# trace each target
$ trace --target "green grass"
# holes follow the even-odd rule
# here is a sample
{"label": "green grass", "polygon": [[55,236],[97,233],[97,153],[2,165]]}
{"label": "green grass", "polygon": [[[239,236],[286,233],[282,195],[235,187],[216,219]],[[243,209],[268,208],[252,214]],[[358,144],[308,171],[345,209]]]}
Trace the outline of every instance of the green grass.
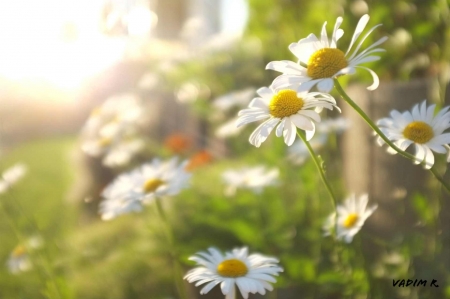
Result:
{"label": "green grass", "polygon": [[74,180],[72,158],[75,147],[75,138],[65,137],[26,142],[4,153],[0,160],[0,170],[3,171],[17,163],[22,163],[27,166],[28,172],[10,191],[0,196],[2,203],[0,222],[0,234],[1,238],[0,255],[1,264],[0,271],[0,298],[25,298],[29,297],[38,298],[37,294],[42,291],[42,281],[34,271],[22,275],[12,276],[8,271],[5,265],[10,253],[19,242],[35,235],[41,235],[44,240],[44,249],[40,249],[40,255],[48,254],[55,257],[64,240],[77,218],[78,210],[74,204],[67,201],[68,191]]}

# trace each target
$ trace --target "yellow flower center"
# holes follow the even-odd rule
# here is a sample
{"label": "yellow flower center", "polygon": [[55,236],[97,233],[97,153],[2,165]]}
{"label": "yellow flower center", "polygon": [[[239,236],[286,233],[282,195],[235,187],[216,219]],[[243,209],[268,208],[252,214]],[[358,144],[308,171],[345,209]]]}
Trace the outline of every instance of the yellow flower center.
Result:
{"label": "yellow flower center", "polygon": [[23,246],[21,245],[19,245],[15,247],[11,255],[14,257],[19,257],[24,255],[25,253],[26,255],[26,248]]}
{"label": "yellow flower center", "polygon": [[101,147],[105,147],[109,146],[112,142],[112,139],[108,137],[103,137],[98,140],[98,145]]}
{"label": "yellow flower center", "polygon": [[340,70],[348,66],[348,63],[345,57],[345,55],[341,50],[334,48],[325,48],[318,50],[312,54],[307,64],[307,72],[308,76],[314,79],[330,78],[336,74]]}
{"label": "yellow flower center", "polygon": [[159,179],[150,179],[146,181],[145,182],[143,188],[144,192],[148,193],[156,191],[157,188],[165,184],[165,182]]}
{"label": "yellow flower center", "polygon": [[282,90],[275,94],[272,98],[269,104],[269,111],[271,115],[278,118],[282,118],[296,114],[304,106],[304,102],[301,98],[297,97],[297,92],[293,90]]}
{"label": "yellow flower center", "polygon": [[426,143],[434,137],[434,133],[432,127],[426,123],[421,121],[415,121],[408,124],[403,131],[403,136],[408,139],[420,144]]}
{"label": "yellow flower center", "polygon": [[350,228],[354,226],[359,218],[359,217],[356,213],[352,213],[348,215],[343,222],[343,226],[346,228]]}
{"label": "yellow flower center", "polygon": [[217,267],[217,271],[221,276],[228,277],[238,277],[243,276],[247,274],[248,270],[247,266],[241,261],[237,259],[231,259],[221,262]]}

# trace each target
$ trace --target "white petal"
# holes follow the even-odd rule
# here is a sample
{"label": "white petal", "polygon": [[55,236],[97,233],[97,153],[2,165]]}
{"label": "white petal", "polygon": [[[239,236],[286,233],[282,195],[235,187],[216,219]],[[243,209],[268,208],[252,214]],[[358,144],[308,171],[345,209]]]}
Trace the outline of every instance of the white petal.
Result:
{"label": "white petal", "polygon": [[221,282],[220,280],[215,280],[210,282],[201,289],[200,294],[204,294],[208,293],[211,289]]}
{"label": "white petal", "polygon": [[347,51],[345,55],[347,55],[351,49],[353,45],[356,40],[360,35],[364,29],[368,22],[370,17],[366,14],[360,18],[360,19],[358,23],[353,36],[351,42]]}
{"label": "white petal", "polygon": [[265,98],[269,98],[273,96],[273,92],[271,88],[267,87],[262,87],[260,88],[256,91],[261,97]]}
{"label": "white petal", "polygon": [[275,78],[271,85],[275,90],[284,89],[296,89],[298,85],[303,84],[305,83],[303,82],[308,82],[309,78],[301,75],[295,75],[297,76],[289,75],[284,75],[284,74]]}
{"label": "white petal", "polygon": [[310,56],[316,51],[322,48],[324,48],[324,46],[317,38],[314,34],[309,34],[306,38],[302,39],[297,43],[293,43],[289,45],[289,49],[299,60],[300,61],[307,64]]}
{"label": "white petal", "polygon": [[266,69],[269,69],[284,73],[285,74],[290,74],[292,75],[301,74],[304,72],[305,68],[298,64],[292,61],[284,60],[282,61],[274,61],[270,62],[266,65]]}
{"label": "white petal", "polygon": [[327,93],[331,91],[334,85],[334,83],[333,79],[329,78],[324,78],[326,79],[321,80],[317,85],[318,90],[322,92],[326,92]]}
{"label": "white petal", "polygon": [[329,48],[327,32],[326,33],[326,28],[327,22],[324,22],[321,33],[321,41],[324,46],[324,47]]}
{"label": "white petal", "polygon": [[267,105],[263,99],[259,98],[255,98],[250,102],[249,107],[252,108],[256,108],[267,109]]}
{"label": "white petal", "polygon": [[[357,47],[353,53],[348,59],[350,62],[357,53],[365,40],[377,27],[381,26],[381,24],[378,24],[369,30],[367,34],[362,38]],[[382,37],[384,38],[379,39],[376,43],[372,44],[366,51],[382,43],[386,40],[387,40],[387,37]]]}
{"label": "white petal", "polygon": [[354,67],[362,68],[368,71],[372,76],[374,81],[372,85],[366,88],[369,90],[375,90],[379,85],[379,79],[376,73],[370,69],[366,67],[360,66],[356,66]]}
{"label": "white petal", "polygon": [[257,147],[260,147],[261,143],[265,141],[269,135],[270,133],[276,125],[278,123],[279,119],[275,118],[271,118],[256,128],[254,132],[250,135],[249,139],[250,143]]}
{"label": "white petal", "polygon": [[316,79],[314,80],[306,81],[300,84],[297,89],[297,92],[300,93],[305,91],[309,91],[312,87],[323,79]]}
{"label": "white petal", "polygon": [[232,288],[234,288],[234,279],[230,278],[227,278],[223,280],[220,286],[223,294],[224,295],[226,295],[231,293]]}
{"label": "white petal", "polygon": [[434,155],[430,148],[426,146],[422,147],[424,148],[426,152],[425,157],[425,168],[428,169],[432,168],[434,164],[435,158],[434,160]]}
{"label": "white petal", "polygon": [[276,131],[276,135],[277,137],[281,137],[282,135],[282,134],[284,127],[285,122],[285,118],[283,118],[279,125],[277,127]]}
{"label": "white petal", "polygon": [[416,159],[414,162],[416,164],[420,164],[425,158],[426,151],[425,150],[423,146],[418,144],[415,144],[416,151],[415,155]]}
{"label": "white petal", "polygon": [[294,124],[294,123],[291,122],[289,118],[286,118],[285,127],[283,132],[284,140],[286,144],[286,145],[291,146],[295,140],[296,134],[296,128]]}
{"label": "white petal", "polygon": [[296,114],[289,117],[290,121],[297,127],[303,130],[310,131],[314,129],[313,124],[312,126],[312,121],[304,116],[302,115]]}
{"label": "white petal", "polygon": [[337,42],[343,34],[343,30],[339,28],[342,22],[343,22],[343,18],[342,17],[338,17],[335,24],[333,31],[331,43],[330,47],[332,48],[336,48],[337,46]]}

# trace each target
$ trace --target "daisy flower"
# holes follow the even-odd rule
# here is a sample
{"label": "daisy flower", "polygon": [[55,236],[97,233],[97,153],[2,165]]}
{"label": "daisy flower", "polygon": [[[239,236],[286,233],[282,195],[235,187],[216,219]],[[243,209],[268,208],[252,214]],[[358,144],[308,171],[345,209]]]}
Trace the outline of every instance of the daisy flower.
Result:
{"label": "daisy flower", "polygon": [[249,140],[252,145],[259,147],[267,138],[276,125],[276,136],[279,137],[283,135],[285,143],[289,146],[293,144],[296,136],[297,128],[299,128],[306,131],[307,140],[311,139],[315,132],[315,126],[314,122],[320,122],[320,117],[318,113],[324,108],[331,110],[334,108],[340,110],[336,105],[336,101],[331,95],[317,92],[303,92],[299,93],[289,89],[277,90],[268,87],[264,87],[257,90],[260,97],[254,98],[247,109],[241,110],[236,124],[239,127],[245,124],[264,119],[268,119],[259,125],[251,135]]}
{"label": "daisy flower", "polygon": [[337,240],[343,240],[347,243],[350,243],[355,235],[359,232],[367,218],[377,209],[377,204],[367,208],[368,200],[368,194],[364,194],[357,199],[353,194],[345,201],[343,205],[337,205],[337,222],[335,214],[332,214],[327,220],[324,226],[325,235],[330,235],[335,225],[337,224]]}
{"label": "daisy flower", "polygon": [[234,249],[230,252],[226,252],[224,255],[215,248],[209,248],[207,252],[200,252],[188,259],[196,262],[200,266],[194,269],[190,270],[184,278],[190,283],[196,282],[196,286],[207,283],[201,290],[199,294],[206,294],[214,287],[219,284],[222,292],[226,299],[236,299],[236,290],[235,286],[237,286],[243,298],[247,299],[249,293],[265,295],[266,290],[272,291],[274,287],[269,283],[275,283],[276,279],[272,276],[278,276],[278,273],[284,270],[277,265],[279,261],[277,259],[257,254],[248,255],[248,249],[244,247],[239,249]]}
{"label": "daisy flower", "polygon": [[108,220],[114,218],[118,215],[134,211],[139,211],[142,209],[141,205],[151,203],[154,199],[166,196],[172,196],[177,194],[186,187],[191,174],[185,170],[188,161],[178,164],[177,157],[167,161],[162,161],[155,159],[150,163],[144,164],[130,172],[119,175],[111,184],[106,187],[102,194],[104,201],[100,203],[100,213],[103,219]]}
{"label": "daisy flower", "polygon": [[[386,136],[390,140],[398,147],[402,150],[406,150],[411,144],[415,144],[415,164],[419,164],[424,162],[425,168],[430,169],[434,164],[434,157],[433,152],[444,154],[449,153],[450,133],[443,132],[450,127],[450,115],[449,106],[444,108],[434,115],[436,105],[430,105],[428,108],[425,100],[420,105],[416,104],[411,111],[406,111],[401,113],[396,110],[391,111],[390,118],[386,118],[380,119],[377,123],[381,130]],[[378,136],[377,140],[380,147],[385,142]],[[392,154],[397,152],[388,146],[388,152]],[[446,161],[450,162],[448,157]]]}
{"label": "daisy flower", "polygon": [[298,58],[298,62],[286,61],[287,60],[270,62],[265,68],[284,73],[274,80],[273,85],[276,88],[297,88],[298,91],[310,90],[313,86],[317,85],[318,90],[322,92],[328,92],[332,89],[334,84],[333,79],[342,75],[355,73],[357,68],[361,68],[366,70],[372,75],[374,83],[366,89],[373,90],[379,86],[379,79],[375,72],[366,67],[360,66],[361,64],[378,60],[381,57],[372,54],[386,50],[376,47],[386,41],[388,37],[383,37],[368,47],[364,51],[359,52],[363,43],[373,30],[382,24],[377,25],[369,30],[360,41],[353,52],[354,53],[350,53],[352,48],[356,41],[363,31],[369,20],[368,14],[362,16],[358,23],[351,41],[346,53],[337,48],[337,42],[343,35],[343,30],[339,28],[343,20],[342,17],[338,17],[330,41],[328,38],[326,27],[327,22],[325,22],[322,28],[320,40],[313,34],[312,34],[296,43],[292,43],[289,47],[290,51]]}
{"label": "daisy flower", "polygon": [[279,170],[275,168],[269,170],[262,166],[258,166],[254,167],[245,167],[240,169],[234,170],[229,170],[225,171],[222,175],[223,180],[227,186],[225,193],[227,196],[231,196],[235,194],[236,189],[240,188],[249,189],[256,193],[261,193],[264,187],[268,186],[272,186],[278,184]]}

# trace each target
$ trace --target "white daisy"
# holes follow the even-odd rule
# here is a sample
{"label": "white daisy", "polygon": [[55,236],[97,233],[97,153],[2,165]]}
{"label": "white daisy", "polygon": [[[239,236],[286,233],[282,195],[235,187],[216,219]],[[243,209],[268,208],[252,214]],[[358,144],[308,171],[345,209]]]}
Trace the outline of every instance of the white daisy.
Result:
{"label": "white daisy", "polygon": [[0,180],[0,194],[5,192],[12,186],[16,183],[25,175],[27,171],[27,167],[23,164],[16,164],[8,169],[2,173]]}
{"label": "white daisy", "polygon": [[[434,116],[434,112],[436,105],[430,105],[428,108],[424,100],[421,105],[417,104],[413,107],[412,112],[408,111],[401,113],[396,110],[390,112],[390,118],[386,118],[380,119],[377,123],[381,130],[386,136],[390,140],[398,147],[402,150],[406,150],[411,144],[415,144],[415,165],[424,162],[425,168],[430,169],[434,164],[434,157],[433,152],[444,154],[449,153],[450,133],[443,133],[446,129],[450,128],[450,115],[449,106],[442,109]],[[385,143],[379,136],[377,140],[380,146]],[[388,146],[388,152],[392,154],[397,152]]]}
{"label": "white daisy", "polygon": [[166,196],[172,196],[178,194],[182,189],[186,187],[191,174],[186,172],[185,168],[187,164],[187,160],[179,165],[176,157],[172,159],[163,162],[158,159],[154,159],[151,163],[144,164],[130,172],[119,175],[111,184],[106,187],[102,194],[104,201],[100,203],[100,212],[102,219],[107,220],[112,219],[119,215],[133,211],[140,211],[142,208],[142,204],[149,204],[156,198],[160,198]]}
{"label": "white daisy", "polygon": [[248,249],[244,247],[239,249],[234,249],[230,252],[226,252],[224,255],[215,248],[209,248],[207,252],[200,252],[188,259],[196,262],[200,267],[190,270],[184,278],[191,283],[196,282],[196,286],[206,283],[209,283],[201,289],[200,294],[206,294],[214,287],[219,284],[222,292],[226,299],[236,299],[236,290],[235,285],[238,287],[243,298],[247,299],[249,293],[265,295],[266,290],[272,291],[274,287],[269,283],[275,283],[276,279],[272,276],[278,276],[278,273],[284,270],[277,265],[279,261],[277,259],[257,254],[248,255]]}
{"label": "white daisy", "polygon": [[249,189],[256,193],[261,193],[264,187],[271,186],[278,184],[279,170],[275,168],[269,170],[264,166],[256,166],[254,167],[245,167],[240,169],[232,170],[227,170],[222,174],[222,178],[227,187],[224,193],[228,196],[235,195],[236,189],[240,188]]}
{"label": "white daisy", "polygon": [[337,48],[337,42],[343,35],[343,30],[339,28],[343,20],[342,17],[338,17],[332,35],[331,40],[328,40],[326,29],[326,21],[322,28],[320,40],[312,33],[306,38],[302,39],[297,43],[292,43],[289,47],[290,51],[299,59],[297,63],[288,60],[270,62],[265,68],[284,73],[274,80],[273,85],[276,88],[294,88],[299,91],[309,90],[316,84],[319,91],[328,92],[333,88],[334,84],[333,79],[342,75],[355,73],[357,67],[367,70],[372,75],[374,82],[368,89],[373,90],[377,88],[379,84],[379,79],[375,72],[366,67],[360,66],[360,64],[379,60],[380,57],[371,54],[386,51],[376,47],[386,41],[388,37],[383,37],[364,50],[358,53],[364,41],[380,24],[370,29],[358,44],[352,54],[349,53],[354,44],[363,31],[369,20],[369,15],[363,15],[358,23],[351,41],[346,53]]}
{"label": "white daisy", "polygon": [[343,240],[347,243],[350,243],[355,235],[359,232],[367,218],[377,209],[377,204],[367,208],[368,200],[368,194],[364,194],[357,199],[353,194],[345,201],[343,205],[337,205],[337,223],[336,222],[335,214],[332,214],[327,220],[324,226],[325,235],[330,235],[336,224],[337,224],[337,240]]}
{"label": "white daisy", "polygon": [[296,137],[297,127],[306,131],[307,140],[311,139],[315,132],[315,126],[314,122],[320,122],[320,117],[318,113],[324,108],[331,110],[335,107],[336,109],[340,110],[336,105],[335,99],[329,94],[314,92],[303,92],[299,93],[289,89],[277,90],[265,87],[256,90],[261,97],[254,98],[249,105],[249,108],[240,111],[237,123],[237,127],[259,120],[268,119],[259,125],[251,135],[249,139],[250,143],[257,147],[266,140],[272,130],[278,125],[276,132],[276,137],[284,136],[284,141],[288,146],[292,145]]}

